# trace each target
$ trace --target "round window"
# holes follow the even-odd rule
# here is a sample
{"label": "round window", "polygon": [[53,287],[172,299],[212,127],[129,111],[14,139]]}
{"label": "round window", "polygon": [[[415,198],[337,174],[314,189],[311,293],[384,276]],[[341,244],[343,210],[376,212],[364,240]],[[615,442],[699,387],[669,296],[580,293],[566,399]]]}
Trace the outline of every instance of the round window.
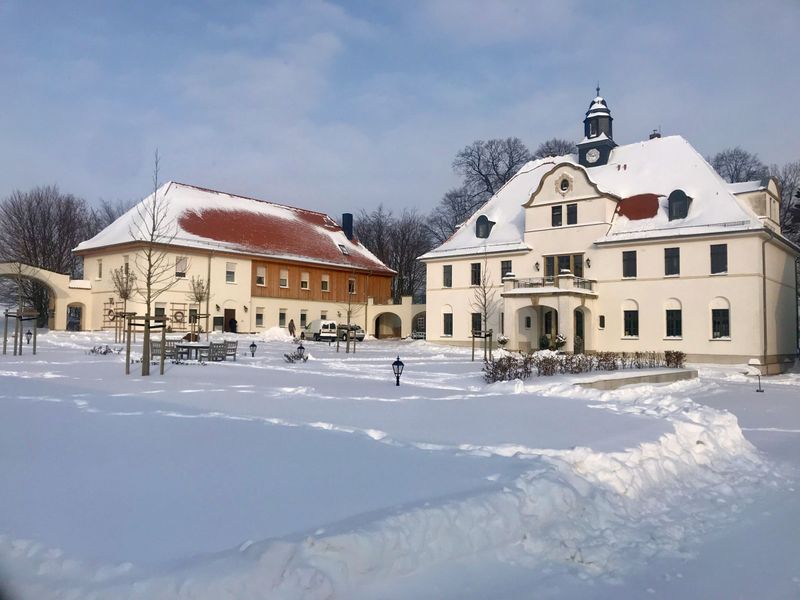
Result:
{"label": "round window", "polygon": [[562,179],[560,183],[560,187],[561,191],[565,192],[569,190],[570,184],[569,180],[565,178],[563,179]]}

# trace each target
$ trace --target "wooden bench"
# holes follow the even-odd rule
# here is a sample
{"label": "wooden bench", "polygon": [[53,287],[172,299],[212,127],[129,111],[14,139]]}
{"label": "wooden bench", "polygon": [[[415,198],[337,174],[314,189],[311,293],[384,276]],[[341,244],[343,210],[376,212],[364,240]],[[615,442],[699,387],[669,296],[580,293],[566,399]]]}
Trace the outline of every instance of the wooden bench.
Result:
{"label": "wooden bench", "polygon": [[228,356],[232,356],[234,361],[236,360],[236,357],[238,345],[238,340],[236,341],[224,341],[224,358],[225,360]]}

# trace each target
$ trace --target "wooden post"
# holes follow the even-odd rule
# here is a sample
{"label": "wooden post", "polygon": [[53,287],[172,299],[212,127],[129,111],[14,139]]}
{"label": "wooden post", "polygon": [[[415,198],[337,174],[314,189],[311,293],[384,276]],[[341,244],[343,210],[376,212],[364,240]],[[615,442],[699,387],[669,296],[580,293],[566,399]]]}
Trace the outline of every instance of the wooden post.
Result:
{"label": "wooden post", "polygon": [[35,325],[33,329],[33,355],[37,355],[37,335],[38,327],[36,326],[36,322],[33,324]]}
{"label": "wooden post", "polygon": [[131,322],[133,317],[126,316],[127,328],[126,357],[126,366],[125,371],[126,375],[130,375],[130,365],[131,343],[131,330],[132,326]]}
{"label": "wooden post", "polygon": [[162,320],[161,325],[161,341],[160,364],[160,375],[164,375],[165,352],[166,330],[166,322]]}
{"label": "wooden post", "polygon": [[142,357],[142,367],[141,376],[150,376],[150,315],[148,311],[144,318],[143,348]]}
{"label": "wooden post", "polygon": [[471,359],[474,363],[475,357],[475,334],[474,330],[471,331],[472,347],[472,355]]}
{"label": "wooden post", "polygon": [[14,337],[13,344],[14,342],[14,347],[13,356],[17,356],[18,352],[18,348],[19,328],[20,325],[19,316],[15,314],[15,324]]}
{"label": "wooden post", "polygon": [[3,342],[3,348],[2,352],[4,356],[7,352],[8,326],[9,317],[7,308],[4,312],[4,319]]}

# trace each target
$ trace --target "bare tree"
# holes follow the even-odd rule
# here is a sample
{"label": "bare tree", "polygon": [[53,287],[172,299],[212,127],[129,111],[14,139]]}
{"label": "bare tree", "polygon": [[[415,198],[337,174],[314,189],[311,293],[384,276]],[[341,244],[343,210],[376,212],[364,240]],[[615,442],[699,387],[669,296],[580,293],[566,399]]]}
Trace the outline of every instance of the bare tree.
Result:
{"label": "bare tree", "polygon": [[478,208],[484,204],[506,184],[531,157],[529,150],[519,138],[510,137],[503,139],[478,140],[458,152],[453,162],[453,170],[462,177],[462,185],[447,192],[430,216],[428,229],[434,241],[441,243],[450,237],[461,223],[468,219]]}
{"label": "bare tree", "polygon": [[140,276],[136,291],[145,306],[144,338],[142,364],[142,375],[149,375],[150,349],[150,322],[154,300],[175,285],[174,266],[165,248],[173,241],[177,234],[177,227],[169,212],[166,200],[159,196],[159,176],[160,160],[157,150],[154,155],[153,194],[137,205],[129,232],[132,238],[141,243],[141,248],[135,254],[134,264]]}
{"label": "bare tree", "polygon": [[531,155],[528,149],[520,139],[515,137],[510,137],[503,139],[477,140],[457,153],[453,163],[453,169],[463,177],[464,186],[484,202],[497,193],[502,186],[511,179],[524,164],[531,160]]}
{"label": "bare tree", "polygon": [[497,308],[496,290],[492,283],[488,268],[488,257],[484,253],[484,258],[481,264],[481,271],[479,283],[474,289],[472,298],[470,301],[470,307],[473,312],[481,315],[482,328],[484,331],[488,330],[488,323]]}
{"label": "bare tree", "polygon": [[113,270],[112,269],[111,276],[112,283],[118,296],[123,302],[123,312],[127,312],[127,303],[131,298],[135,289],[136,275],[126,265]]}
{"label": "bare tree", "polygon": [[[35,187],[27,192],[15,191],[0,204],[0,261],[18,262],[64,274],[71,274],[76,266],[71,251],[76,245],[85,239],[91,217],[84,200],[62,192],[55,186]],[[49,291],[47,287],[27,277],[22,282],[23,293],[40,315],[40,325],[46,323],[49,304]],[[2,290],[5,297],[16,292],[16,285],[11,292],[8,285],[3,285]]]}
{"label": "bare tree", "polygon": [[[210,287],[208,282],[202,278],[198,277],[192,276],[190,282],[190,288],[189,297],[192,302],[198,305],[199,308],[198,313],[202,311],[202,303],[206,301],[206,314],[208,311],[208,303],[210,292]],[[191,324],[191,329],[192,337],[194,340],[196,333],[195,334],[196,322],[192,321]]]}
{"label": "bare tree", "polygon": [[108,200],[102,199],[96,207],[91,210],[90,237],[98,233],[110,225],[134,206],[136,202],[126,202],[119,200],[113,202]]}
{"label": "bare tree", "polygon": [[431,213],[426,226],[435,244],[443,244],[483,203],[477,201],[474,195],[469,192],[467,188],[462,186],[448,191]]}
{"label": "bare tree", "polygon": [[370,213],[361,211],[356,222],[356,231],[359,241],[386,265],[397,272],[392,284],[392,296],[395,302],[400,302],[402,296],[417,296],[425,289],[425,267],[415,259],[429,250],[433,244],[425,218],[414,210],[404,210],[398,218],[380,206]]}
{"label": "bare tree", "polygon": [[722,178],[731,183],[736,183],[762,179],[769,175],[769,170],[760,160],[757,155],[749,152],[738,146],[734,148],[723,150],[708,160],[712,166]]}
{"label": "bare tree", "polygon": [[796,243],[800,243],[800,194],[800,161],[786,163],[783,167],[773,164],[770,168],[770,174],[777,179],[781,195],[780,218],[780,227],[784,235],[791,239]]}
{"label": "bare tree", "polygon": [[552,157],[573,154],[577,152],[577,148],[574,142],[563,139],[556,138],[552,138],[540,144],[533,156],[534,159]]}

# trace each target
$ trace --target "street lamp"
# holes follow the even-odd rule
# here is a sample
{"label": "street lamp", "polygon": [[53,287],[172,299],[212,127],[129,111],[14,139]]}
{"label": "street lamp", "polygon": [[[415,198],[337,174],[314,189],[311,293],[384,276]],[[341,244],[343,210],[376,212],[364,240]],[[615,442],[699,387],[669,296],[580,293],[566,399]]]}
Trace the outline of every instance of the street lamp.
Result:
{"label": "street lamp", "polygon": [[396,378],[396,386],[400,386],[400,377],[403,371],[404,363],[400,360],[398,355],[397,360],[392,363],[392,367],[394,374]]}
{"label": "street lamp", "polygon": [[304,345],[303,347],[302,342],[297,348],[297,353],[300,358],[302,358],[304,354],[305,350]]}
{"label": "street lamp", "polygon": [[33,334],[32,333],[30,329],[26,332],[25,336],[27,341],[28,346],[30,343],[30,341]]}
{"label": "street lamp", "polygon": [[251,357],[254,357],[255,352],[257,348],[257,345],[254,343],[256,342],[252,342],[249,347],[249,348],[251,352]]}

